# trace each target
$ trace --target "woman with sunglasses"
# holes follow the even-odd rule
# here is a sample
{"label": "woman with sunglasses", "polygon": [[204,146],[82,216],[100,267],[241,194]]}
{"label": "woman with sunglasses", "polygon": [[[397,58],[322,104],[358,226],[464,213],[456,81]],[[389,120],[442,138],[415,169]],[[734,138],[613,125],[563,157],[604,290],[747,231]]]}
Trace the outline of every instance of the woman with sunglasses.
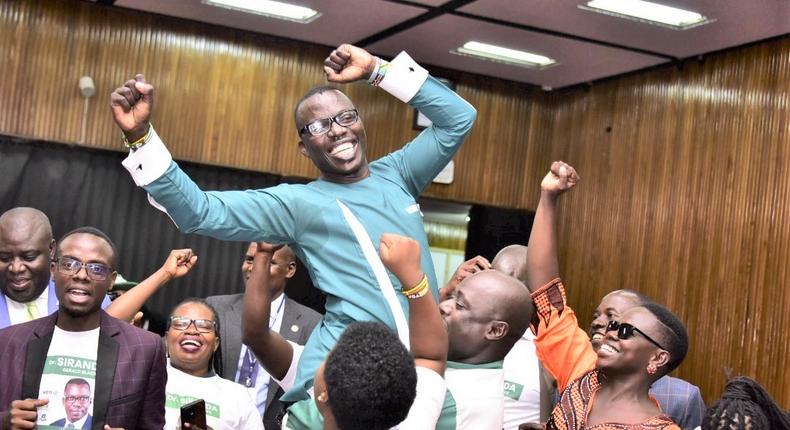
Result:
{"label": "woman with sunglasses", "polygon": [[166,346],[169,359],[167,369],[168,379],[166,387],[167,398],[166,407],[166,430],[182,429],[180,421],[180,407],[200,398],[205,401],[206,423],[212,430],[225,430],[238,429],[263,430],[262,419],[250,394],[244,386],[222,378],[218,374],[222,368],[219,332],[219,320],[215,310],[205,300],[198,298],[191,298],[183,301],[174,308],[169,318],[167,331],[165,335]]}
{"label": "woman with sunglasses", "polygon": [[546,368],[556,378],[561,396],[545,427],[551,429],[680,429],[661,410],[658,404],[647,392],[654,381],[673,370],[684,359],[687,349],[687,334],[681,322],[670,312],[659,305],[651,304],[632,308],[622,314],[620,320],[611,322],[598,353],[594,352],[588,337],[579,326],[573,311],[567,306],[564,287],[558,275],[556,228],[556,204],[558,196],[578,183],[579,177],[572,167],[562,162],[555,162],[541,184],[541,196],[529,241],[527,256],[528,281],[540,320],[535,330],[537,354]]}

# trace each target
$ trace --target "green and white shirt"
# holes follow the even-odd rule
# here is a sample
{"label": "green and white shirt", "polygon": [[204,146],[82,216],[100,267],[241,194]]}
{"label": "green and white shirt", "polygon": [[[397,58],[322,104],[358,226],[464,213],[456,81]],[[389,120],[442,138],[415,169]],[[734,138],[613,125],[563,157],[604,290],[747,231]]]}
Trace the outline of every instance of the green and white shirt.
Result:
{"label": "green and white shirt", "polygon": [[75,332],[66,331],[55,327],[42,374],[38,399],[50,399],[49,404],[38,408],[37,429],[64,428],[70,424],[79,430],[92,415],[98,346],[100,328],[87,331]]}
{"label": "green and white shirt", "polygon": [[540,375],[539,364],[534,343],[534,336],[529,328],[513,347],[504,359],[504,430],[517,430],[520,423],[536,423],[540,421]]}
{"label": "green and white shirt", "polygon": [[447,391],[443,408],[435,429],[442,430],[469,429],[501,429],[503,424],[504,399],[503,394],[504,378],[503,361],[474,365],[448,361],[445,376]]}
{"label": "green and white shirt", "polygon": [[254,430],[264,430],[262,419],[256,407],[254,400],[244,386],[228,380],[223,379],[216,375],[205,377],[192,376],[173,367],[168,363],[167,370],[168,378],[166,388],[165,418],[166,422],[165,430],[175,430],[180,428],[180,407],[201,398],[205,401],[206,417],[206,424],[214,430],[233,430],[237,429]]}

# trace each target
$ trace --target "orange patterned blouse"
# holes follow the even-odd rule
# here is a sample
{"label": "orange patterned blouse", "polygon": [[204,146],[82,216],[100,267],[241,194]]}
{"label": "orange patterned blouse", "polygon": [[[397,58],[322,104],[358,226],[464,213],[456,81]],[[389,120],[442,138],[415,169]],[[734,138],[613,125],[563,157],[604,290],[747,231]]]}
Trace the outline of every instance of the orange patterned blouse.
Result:
{"label": "orange patterned blouse", "polygon": [[587,425],[587,418],[594,401],[595,394],[605,381],[604,375],[595,368],[597,356],[593,350],[587,334],[579,328],[577,319],[572,309],[567,306],[564,287],[560,279],[556,278],[532,294],[539,317],[539,325],[532,330],[537,332],[535,342],[538,356],[546,369],[555,377],[561,396],[546,425],[546,429],[571,430],[661,430],[681,430],[669,417],[663,414],[652,417],[642,423],[636,424],[605,423],[592,426]]}

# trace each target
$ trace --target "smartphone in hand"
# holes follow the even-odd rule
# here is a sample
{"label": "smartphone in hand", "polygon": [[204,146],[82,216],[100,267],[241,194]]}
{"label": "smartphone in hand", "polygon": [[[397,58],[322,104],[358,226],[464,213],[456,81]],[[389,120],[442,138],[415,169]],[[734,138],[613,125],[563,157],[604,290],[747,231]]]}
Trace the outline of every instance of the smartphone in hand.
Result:
{"label": "smartphone in hand", "polygon": [[200,399],[184,405],[180,407],[181,429],[185,428],[185,424],[189,424],[189,428],[194,429],[198,428],[201,430],[207,430],[205,406],[205,400]]}

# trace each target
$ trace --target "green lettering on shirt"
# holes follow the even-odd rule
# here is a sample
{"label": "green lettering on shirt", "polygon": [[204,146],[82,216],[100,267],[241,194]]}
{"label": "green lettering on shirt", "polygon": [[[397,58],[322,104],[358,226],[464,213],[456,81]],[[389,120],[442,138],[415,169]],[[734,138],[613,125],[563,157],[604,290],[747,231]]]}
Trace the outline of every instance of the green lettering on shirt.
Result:
{"label": "green lettering on shirt", "polygon": [[96,370],[96,360],[70,356],[48,356],[45,363],[43,374],[49,374],[71,376],[90,378],[95,378]]}
{"label": "green lettering on shirt", "polygon": [[[184,405],[200,399],[196,397],[167,392],[166,395],[166,408],[179,409]],[[220,418],[220,408],[218,404],[209,402],[205,402],[206,415],[214,417],[218,419]]]}
{"label": "green lettering on shirt", "polygon": [[513,382],[505,380],[504,383],[504,395],[509,398],[516,400],[519,400],[523,391],[524,385]]}

